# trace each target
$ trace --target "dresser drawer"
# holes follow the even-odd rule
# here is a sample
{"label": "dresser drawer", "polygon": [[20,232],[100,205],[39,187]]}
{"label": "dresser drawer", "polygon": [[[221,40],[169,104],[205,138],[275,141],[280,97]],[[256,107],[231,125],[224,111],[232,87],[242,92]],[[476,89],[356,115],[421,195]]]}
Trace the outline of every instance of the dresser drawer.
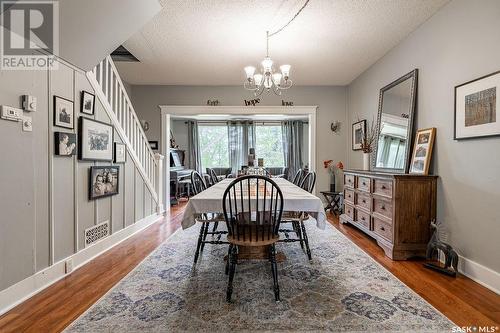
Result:
{"label": "dresser drawer", "polygon": [[345,187],[354,188],[354,184],[355,176],[353,175],[348,174],[344,175],[344,185]]}
{"label": "dresser drawer", "polygon": [[358,177],[357,184],[357,189],[361,191],[368,192],[370,192],[371,186],[371,179],[367,177]]}
{"label": "dresser drawer", "polygon": [[368,229],[370,229],[371,225],[370,220],[371,222],[371,216],[368,214],[360,210],[356,210],[356,221],[364,226]]}
{"label": "dresser drawer", "polygon": [[392,219],[393,215],[393,210],[392,203],[391,201],[375,198],[373,200],[373,212],[375,212],[389,219]]}
{"label": "dresser drawer", "polygon": [[374,182],[373,189],[373,193],[379,195],[380,195],[393,198],[392,197],[393,187],[393,183],[391,180],[373,179],[373,184]]}
{"label": "dresser drawer", "polygon": [[344,213],[348,216],[353,220],[354,220],[354,208],[348,204],[344,204]]}
{"label": "dresser drawer", "polygon": [[371,196],[368,194],[360,193],[356,193],[356,205],[365,209],[369,211],[371,211]]}
{"label": "dresser drawer", "polygon": [[393,238],[393,235],[392,226],[384,221],[375,217],[373,219],[373,229],[374,233],[392,242]]}
{"label": "dresser drawer", "polygon": [[349,203],[354,204],[354,197],[355,195],[353,190],[345,189],[344,192],[344,200]]}

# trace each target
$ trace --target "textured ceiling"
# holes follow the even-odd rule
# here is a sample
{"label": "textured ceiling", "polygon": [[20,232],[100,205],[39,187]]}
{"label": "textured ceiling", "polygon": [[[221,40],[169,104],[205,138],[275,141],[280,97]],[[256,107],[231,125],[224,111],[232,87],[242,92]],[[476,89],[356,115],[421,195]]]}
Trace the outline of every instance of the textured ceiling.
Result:
{"label": "textured ceiling", "polygon": [[[235,85],[242,84],[244,77],[243,67],[247,65],[257,66],[265,55],[265,32],[275,30],[288,21],[303,4],[304,0],[166,0],[161,2],[163,10],[123,45],[139,59],[142,63],[119,63],[118,68],[124,80],[132,84],[205,85]],[[312,0],[292,24],[280,33],[270,39],[270,55],[277,65],[287,63],[292,66],[291,77],[296,85],[347,85],[449,1],[447,0]]]}

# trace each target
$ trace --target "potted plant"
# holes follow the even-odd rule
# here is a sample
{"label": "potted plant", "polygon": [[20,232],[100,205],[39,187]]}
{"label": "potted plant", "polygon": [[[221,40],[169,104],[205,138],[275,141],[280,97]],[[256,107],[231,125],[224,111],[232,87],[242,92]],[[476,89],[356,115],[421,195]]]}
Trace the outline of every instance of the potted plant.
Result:
{"label": "potted plant", "polygon": [[327,169],[327,170],[330,175],[330,192],[336,192],[336,186],[335,182],[336,174],[336,170],[343,170],[343,164],[340,160],[335,166],[335,163],[331,160],[327,160],[323,162],[324,164],[324,168]]}

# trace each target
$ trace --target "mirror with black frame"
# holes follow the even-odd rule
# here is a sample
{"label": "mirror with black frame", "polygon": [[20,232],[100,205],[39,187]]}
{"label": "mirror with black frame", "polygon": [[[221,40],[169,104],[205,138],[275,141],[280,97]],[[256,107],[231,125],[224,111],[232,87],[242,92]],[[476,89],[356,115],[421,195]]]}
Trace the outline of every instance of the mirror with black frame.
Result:
{"label": "mirror with black frame", "polygon": [[418,69],[416,69],[384,87],[380,90],[379,105],[377,121],[377,137],[375,141],[375,158],[373,161],[372,169],[375,171],[398,173],[404,173],[408,172],[411,143],[413,135],[413,121],[416,111],[415,107],[416,102]]}

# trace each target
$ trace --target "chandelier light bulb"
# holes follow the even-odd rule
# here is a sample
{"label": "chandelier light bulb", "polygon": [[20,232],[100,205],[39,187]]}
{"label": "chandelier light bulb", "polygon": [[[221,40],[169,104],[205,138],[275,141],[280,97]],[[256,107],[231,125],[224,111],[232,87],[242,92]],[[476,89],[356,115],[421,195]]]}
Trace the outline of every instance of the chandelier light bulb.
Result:
{"label": "chandelier light bulb", "polygon": [[281,80],[282,78],[282,74],[280,73],[274,73],[273,76],[273,80],[276,85],[280,85]]}
{"label": "chandelier light bulb", "polygon": [[270,72],[272,68],[273,62],[270,57],[266,57],[262,62],[262,66],[266,72]]}
{"label": "chandelier light bulb", "polygon": [[260,86],[262,84],[262,80],[263,76],[262,74],[255,74],[253,77],[255,85],[258,86]]}
{"label": "chandelier light bulb", "polygon": [[252,79],[254,75],[255,71],[255,67],[251,66],[248,66],[244,68],[244,70],[246,74],[247,79]]}
{"label": "chandelier light bulb", "polygon": [[281,65],[280,68],[281,71],[283,76],[285,79],[286,80],[288,79],[291,66],[287,64],[283,65]]}
{"label": "chandelier light bulb", "polygon": [[264,79],[264,86],[266,89],[270,89],[272,87],[273,83],[271,79],[271,76],[266,75]]}

